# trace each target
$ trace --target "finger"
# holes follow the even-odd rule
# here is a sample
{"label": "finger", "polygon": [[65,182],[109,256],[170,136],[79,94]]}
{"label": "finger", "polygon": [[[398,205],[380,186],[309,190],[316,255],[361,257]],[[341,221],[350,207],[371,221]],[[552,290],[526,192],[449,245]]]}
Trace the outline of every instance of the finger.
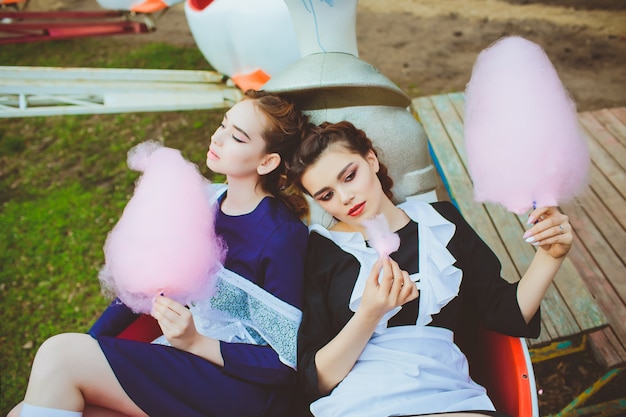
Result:
{"label": "finger", "polygon": [[370,285],[374,284],[377,287],[379,284],[379,278],[382,267],[382,263],[380,259],[376,261],[376,262],[373,266],[369,275],[368,280],[371,284]]}
{"label": "finger", "polygon": [[380,261],[382,264],[382,276],[379,284],[381,289],[384,289],[387,293],[391,290],[393,283],[393,275],[391,261],[388,257]]}
{"label": "finger", "polygon": [[545,207],[541,207],[534,209],[529,215],[529,216],[527,220],[527,224],[535,224],[542,220],[543,220],[543,213],[545,213],[546,209]]}
{"label": "finger", "polygon": [[556,210],[549,216],[542,216],[542,220],[536,223],[524,233],[523,238],[529,243],[540,239],[544,239],[558,234],[562,234],[571,229],[568,223],[568,217]]}
{"label": "finger", "polygon": [[187,309],[185,306],[174,300],[170,298],[163,296],[158,296],[156,299],[156,304],[163,307],[168,309],[178,315],[184,315]]}
{"label": "finger", "polygon": [[403,284],[401,296],[404,298],[404,303],[408,302],[416,298],[419,293],[415,282],[412,281],[407,271],[403,271]]}
{"label": "finger", "polygon": [[395,261],[391,260],[390,265],[393,278],[392,286],[394,290],[399,293],[404,285],[404,281],[403,272]]}
{"label": "finger", "polygon": [[567,222],[552,226],[541,232],[535,234],[525,239],[529,243],[535,246],[541,246],[551,244],[559,243],[568,245],[572,243],[573,238],[571,225]]}

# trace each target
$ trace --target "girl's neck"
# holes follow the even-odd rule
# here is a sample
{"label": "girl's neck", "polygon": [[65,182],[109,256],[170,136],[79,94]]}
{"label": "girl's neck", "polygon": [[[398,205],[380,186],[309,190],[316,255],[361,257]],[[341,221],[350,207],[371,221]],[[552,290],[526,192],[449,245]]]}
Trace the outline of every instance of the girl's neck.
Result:
{"label": "girl's neck", "polygon": [[258,181],[250,181],[234,180],[229,177],[227,181],[228,187],[227,193],[221,205],[221,211],[225,214],[233,216],[247,214],[253,211],[264,198],[271,195],[262,189]]}

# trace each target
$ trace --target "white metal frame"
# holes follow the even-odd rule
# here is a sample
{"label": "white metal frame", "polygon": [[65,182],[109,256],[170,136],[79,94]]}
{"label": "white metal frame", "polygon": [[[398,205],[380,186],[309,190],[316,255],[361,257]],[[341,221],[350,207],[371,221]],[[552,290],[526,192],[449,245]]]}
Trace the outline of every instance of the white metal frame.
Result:
{"label": "white metal frame", "polygon": [[78,114],[118,113],[133,112],[191,110],[230,107],[241,99],[242,94],[239,89],[226,83],[223,74],[211,71],[80,68],[0,66],[0,118]]}

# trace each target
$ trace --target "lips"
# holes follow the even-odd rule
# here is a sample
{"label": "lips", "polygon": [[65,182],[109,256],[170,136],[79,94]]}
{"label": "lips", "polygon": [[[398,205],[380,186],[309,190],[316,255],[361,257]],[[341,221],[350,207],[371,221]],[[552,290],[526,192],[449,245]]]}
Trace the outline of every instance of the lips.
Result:
{"label": "lips", "polygon": [[354,217],[355,217],[359,215],[363,212],[365,205],[364,201],[363,203],[360,203],[354,206],[348,211],[348,215]]}
{"label": "lips", "polygon": [[220,159],[218,155],[213,151],[210,148],[209,151],[207,153],[207,159],[214,160],[218,160]]}

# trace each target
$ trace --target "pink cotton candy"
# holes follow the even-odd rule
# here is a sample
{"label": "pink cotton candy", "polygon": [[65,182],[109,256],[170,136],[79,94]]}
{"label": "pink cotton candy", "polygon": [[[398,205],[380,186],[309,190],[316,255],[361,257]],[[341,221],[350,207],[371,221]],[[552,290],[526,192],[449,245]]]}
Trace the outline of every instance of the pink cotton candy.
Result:
{"label": "pink cotton candy", "polygon": [[398,250],[400,243],[400,239],[398,234],[390,231],[387,220],[383,214],[379,214],[371,219],[363,221],[363,225],[365,226],[369,244],[372,247],[376,250],[381,258],[386,258],[392,253]]}
{"label": "pink cotton candy", "polygon": [[535,202],[537,206],[555,206],[576,196],[586,184],[589,165],[589,153],[578,124],[575,105],[563,86],[554,67],[541,47],[520,37],[508,37],[500,40],[479,54],[465,93],[465,106],[464,127],[469,173],[473,180],[475,201],[500,203],[510,211],[521,214],[530,209]]}
{"label": "pink cotton candy", "polygon": [[183,158],[178,150],[164,147],[156,142],[145,142],[132,149],[128,156],[128,164],[132,169],[143,172],[136,185],[134,194],[126,206],[120,219],[108,236],[104,246],[105,264],[100,272],[99,277],[104,290],[117,296],[135,312],[150,313],[153,299],[161,293],[183,304],[209,297],[213,291],[214,275],[220,266],[225,250],[214,229],[214,208],[210,183],[200,173],[197,167]]}

